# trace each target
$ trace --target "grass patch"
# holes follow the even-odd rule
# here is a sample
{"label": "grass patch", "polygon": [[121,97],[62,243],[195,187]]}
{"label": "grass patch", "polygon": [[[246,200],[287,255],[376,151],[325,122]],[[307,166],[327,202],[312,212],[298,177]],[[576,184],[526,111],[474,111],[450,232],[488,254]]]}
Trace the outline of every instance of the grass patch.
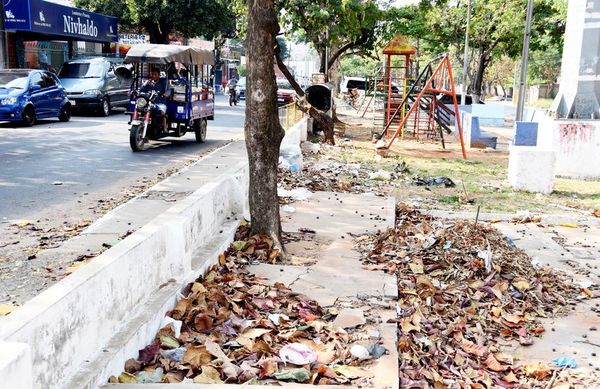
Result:
{"label": "grass patch", "polygon": [[[404,162],[409,170],[403,173],[394,183],[395,189],[388,194],[395,196],[399,201],[420,201],[425,206],[457,210],[474,210],[479,205],[483,212],[513,213],[520,210],[527,210],[534,212],[557,214],[571,211],[581,213],[600,208],[600,181],[588,181],[575,179],[559,178],[555,179],[555,191],[548,195],[517,191],[513,190],[508,181],[508,152],[489,152],[473,149],[467,150],[469,159],[465,160],[461,158],[459,145],[448,138],[445,151],[437,144],[426,141],[403,140],[397,139],[392,148],[388,157],[377,160],[375,150],[365,127],[348,125],[345,132],[353,141],[349,144],[341,144],[340,147],[326,148],[320,158],[351,164],[360,164],[375,171],[382,170],[393,172]],[[452,188],[417,186],[413,183],[415,177],[425,178],[432,177],[448,177],[457,185]],[[472,205],[460,200],[465,199],[473,200]]]}

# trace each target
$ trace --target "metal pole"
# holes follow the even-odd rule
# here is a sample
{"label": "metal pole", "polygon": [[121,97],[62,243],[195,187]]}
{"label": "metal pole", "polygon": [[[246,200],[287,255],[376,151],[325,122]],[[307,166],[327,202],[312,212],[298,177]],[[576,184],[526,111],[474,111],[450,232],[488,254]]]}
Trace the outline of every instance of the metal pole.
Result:
{"label": "metal pole", "polygon": [[466,105],[466,101],[467,85],[466,87],[467,80],[468,64],[469,60],[468,56],[469,44],[469,31],[471,15],[472,1],[473,0],[469,0],[468,4],[468,8],[467,23],[465,37],[465,46],[463,60],[463,72],[462,89],[461,105]]}
{"label": "metal pole", "polygon": [[521,69],[519,91],[516,116],[516,121],[521,121],[523,117],[523,112],[525,96],[525,88],[527,71],[529,48],[529,44],[531,32],[531,23],[533,7],[533,0],[528,0],[526,19],[526,24],[522,56]]}
{"label": "metal pole", "polygon": [[327,25],[326,33],[326,37],[325,58],[325,78],[327,82],[329,81],[328,78],[328,60],[329,52],[328,54],[329,48],[329,41],[328,43],[329,35],[329,28]]}

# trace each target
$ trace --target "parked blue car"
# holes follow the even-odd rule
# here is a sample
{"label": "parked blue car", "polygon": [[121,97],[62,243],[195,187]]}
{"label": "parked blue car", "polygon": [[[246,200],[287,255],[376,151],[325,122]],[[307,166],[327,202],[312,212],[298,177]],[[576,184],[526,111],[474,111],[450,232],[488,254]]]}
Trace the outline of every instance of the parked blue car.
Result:
{"label": "parked blue car", "polygon": [[32,126],[38,119],[57,118],[61,121],[69,121],[71,116],[71,106],[65,90],[56,75],[48,71],[42,70],[16,69],[0,70],[0,121],[13,121],[20,122],[27,126]]}

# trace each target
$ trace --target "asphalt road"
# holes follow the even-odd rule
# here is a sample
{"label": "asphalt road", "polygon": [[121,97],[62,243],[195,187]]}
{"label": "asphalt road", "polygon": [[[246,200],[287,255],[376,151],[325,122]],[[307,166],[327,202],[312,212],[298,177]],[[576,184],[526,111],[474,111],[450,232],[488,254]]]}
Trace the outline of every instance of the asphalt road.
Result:
{"label": "asphalt road", "polygon": [[193,132],[181,137],[153,143],[144,152],[134,153],[129,146],[127,118],[121,110],[106,118],[88,114],[84,116],[73,116],[70,122],[62,123],[57,120],[44,120],[32,127],[20,127],[5,122],[0,124],[0,220],[7,222],[12,220],[33,219],[53,214],[60,218],[86,206],[84,199],[95,199],[122,191],[130,184],[143,177],[151,177],[158,172],[181,165],[186,161],[196,159],[202,154],[233,139],[240,139],[243,135],[244,112],[245,107],[243,102],[236,107],[228,107],[225,96],[217,96],[215,120],[208,122],[207,141],[203,144],[196,143]]}

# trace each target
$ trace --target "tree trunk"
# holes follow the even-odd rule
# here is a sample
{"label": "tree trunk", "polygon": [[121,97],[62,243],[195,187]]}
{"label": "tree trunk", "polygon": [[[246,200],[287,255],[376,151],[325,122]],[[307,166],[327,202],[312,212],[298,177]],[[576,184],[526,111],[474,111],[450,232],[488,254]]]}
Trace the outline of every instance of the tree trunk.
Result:
{"label": "tree trunk", "polygon": [[324,74],[325,73],[326,63],[327,58],[326,57],[326,50],[324,49],[318,51],[320,62],[319,72]]}
{"label": "tree trunk", "polygon": [[488,61],[486,52],[480,49],[479,54],[478,66],[474,76],[471,90],[473,97],[473,104],[479,103],[481,99],[482,94],[483,90],[483,82],[484,76]]}
{"label": "tree trunk", "polygon": [[282,247],[281,234],[281,226],[277,193],[277,174],[280,145],[285,133],[279,122],[277,103],[277,92],[273,62],[274,56],[275,38],[278,28],[276,11],[272,0],[249,0],[248,5],[249,15],[247,37],[247,96],[246,105],[245,136],[250,168],[249,200],[252,232],[269,235],[278,246]]}

